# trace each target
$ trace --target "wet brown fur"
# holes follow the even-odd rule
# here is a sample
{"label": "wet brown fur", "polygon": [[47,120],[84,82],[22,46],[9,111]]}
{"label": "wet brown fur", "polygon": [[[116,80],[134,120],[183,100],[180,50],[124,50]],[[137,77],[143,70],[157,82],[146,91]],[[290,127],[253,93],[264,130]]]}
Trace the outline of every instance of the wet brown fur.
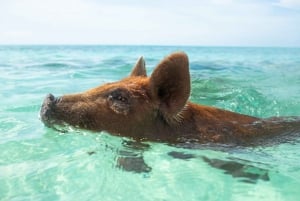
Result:
{"label": "wet brown fur", "polygon": [[240,144],[254,143],[257,139],[261,140],[288,131],[292,131],[300,128],[300,121],[283,121],[279,118],[269,119],[262,119],[232,112],[212,107],[195,104],[188,101],[190,93],[190,79],[188,58],[186,54],[182,52],[178,52],[172,54],[164,59],[154,70],[151,76],[147,77],[143,58],[140,58],[130,74],[130,76],[120,81],[103,85],[79,94],[65,95],[59,98],[50,107],[49,99],[44,101],[41,111],[41,115],[42,119],[46,125],[58,124],[62,124],[66,123],[80,128],[96,131],[106,131],[112,134],[132,138],[136,140],[145,140],[167,142],[171,143],[186,142]]}

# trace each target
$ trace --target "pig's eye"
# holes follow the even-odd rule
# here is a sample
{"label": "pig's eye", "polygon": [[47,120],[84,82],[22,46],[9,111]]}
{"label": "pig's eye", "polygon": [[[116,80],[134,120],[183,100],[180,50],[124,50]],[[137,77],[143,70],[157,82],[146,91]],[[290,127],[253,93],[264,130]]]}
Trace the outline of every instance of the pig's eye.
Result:
{"label": "pig's eye", "polygon": [[116,98],[118,101],[125,102],[127,101],[127,98],[124,97],[120,95],[121,96],[117,96]]}
{"label": "pig's eye", "polygon": [[117,89],[118,90],[116,90],[111,93],[110,94],[108,97],[108,99],[112,101],[116,101],[124,103],[128,103],[128,95],[125,91]]}
{"label": "pig's eye", "polygon": [[107,97],[108,99],[108,104],[109,106],[112,110],[114,112],[117,114],[126,115],[129,113],[130,109],[130,93],[128,90],[121,88],[117,88],[110,92]]}

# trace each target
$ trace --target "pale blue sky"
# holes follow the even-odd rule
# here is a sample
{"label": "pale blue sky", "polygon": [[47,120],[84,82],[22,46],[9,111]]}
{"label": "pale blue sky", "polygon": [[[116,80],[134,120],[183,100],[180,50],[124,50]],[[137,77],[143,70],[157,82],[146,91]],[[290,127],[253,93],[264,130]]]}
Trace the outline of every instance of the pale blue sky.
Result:
{"label": "pale blue sky", "polygon": [[126,0],[0,0],[0,44],[122,44],[151,45],[181,45],[222,46],[300,46],[300,0]]}

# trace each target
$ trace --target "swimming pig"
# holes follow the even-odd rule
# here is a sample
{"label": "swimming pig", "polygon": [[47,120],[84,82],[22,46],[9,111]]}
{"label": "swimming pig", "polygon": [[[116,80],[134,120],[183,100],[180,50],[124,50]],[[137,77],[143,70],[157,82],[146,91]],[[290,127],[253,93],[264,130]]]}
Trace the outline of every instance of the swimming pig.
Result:
{"label": "swimming pig", "polygon": [[182,52],[177,52],[168,56],[161,61],[154,70],[151,76],[147,77],[144,59],[141,57],[134,67],[130,75],[120,81],[106,84],[86,91],[82,93],[60,96],[62,97],[55,97],[51,94],[47,95],[42,105],[40,112],[41,119],[46,126],[53,127],[56,125],[70,125],[78,128],[96,131],[105,131],[115,135],[127,137],[137,140],[155,141],[173,143],[189,142],[204,143],[219,143],[243,145],[244,144],[254,144],[260,141],[285,133],[300,132],[300,123],[299,118],[276,118],[262,119],[208,106],[199,105],[188,101],[190,94],[191,87],[189,70],[189,63],[187,55]]}

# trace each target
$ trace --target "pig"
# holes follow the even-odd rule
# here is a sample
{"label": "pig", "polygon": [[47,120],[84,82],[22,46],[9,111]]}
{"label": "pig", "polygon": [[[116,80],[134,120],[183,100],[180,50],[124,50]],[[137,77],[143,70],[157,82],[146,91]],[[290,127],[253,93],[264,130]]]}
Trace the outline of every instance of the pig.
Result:
{"label": "pig", "polygon": [[300,117],[287,117],[283,118],[277,117],[263,119],[209,106],[202,105],[190,102],[191,80],[189,70],[189,63],[188,56],[183,52],[174,52],[162,60],[155,68],[151,76],[147,76],[144,59],[141,57],[134,66],[129,76],[119,81],[105,84],[81,93],[66,95],[58,97],[48,93],[41,106],[40,115],[42,121],[47,127],[63,126],[68,125],[76,128],[99,132],[105,131],[113,135],[125,137],[138,141],[147,141],[171,143],[196,143],[203,144],[218,143],[232,145],[253,145],[263,142],[267,139],[274,139],[279,136],[294,133],[300,133]]}

